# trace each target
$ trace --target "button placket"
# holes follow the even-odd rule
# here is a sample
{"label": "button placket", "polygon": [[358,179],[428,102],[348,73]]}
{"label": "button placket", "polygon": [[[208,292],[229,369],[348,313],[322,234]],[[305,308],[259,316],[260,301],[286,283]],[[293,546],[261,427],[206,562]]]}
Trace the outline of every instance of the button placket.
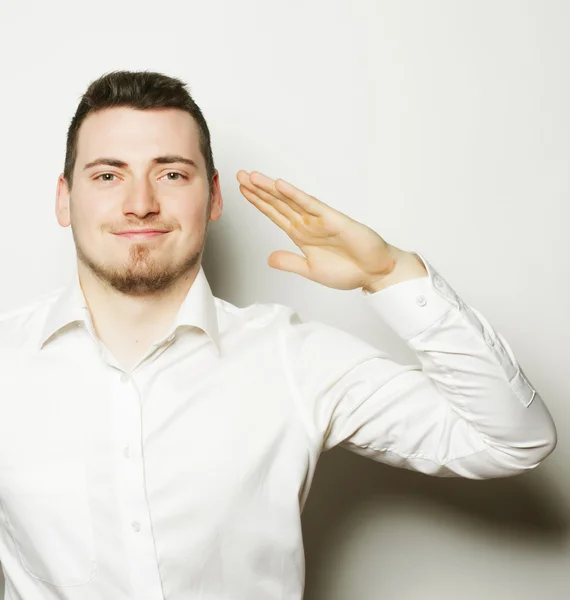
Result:
{"label": "button placket", "polygon": [[[119,377],[115,374],[115,389],[113,401],[113,414],[114,440],[117,450],[115,482],[117,486],[121,519],[121,527],[125,536],[128,559],[127,565],[133,580],[133,596],[141,600],[162,597],[162,589],[156,556],[156,551],[146,493],[142,430],[142,405],[138,379],[132,374],[122,372]],[[141,577],[141,570],[145,573]]]}
{"label": "button placket", "polygon": [[[126,434],[131,433],[131,439],[135,432],[140,432],[140,400],[138,392],[135,385],[132,385],[130,390],[125,399],[129,400],[133,403],[130,408],[132,416],[137,418],[135,422],[125,422]],[[140,467],[134,462],[128,468],[127,474],[132,481],[139,476],[136,470]],[[130,459],[132,455],[131,452],[131,443],[127,442],[123,447],[123,456]],[[130,524],[132,530],[137,533],[141,531],[142,526],[140,521],[135,519]],[[132,380],[128,373],[123,372],[120,377],[122,384],[131,384]],[[135,488],[132,488],[129,494],[133,494]],[[129,507],[129,510],[137,510],[133,507]],[[141,442],[137,437],[137,444]],[[140,500],[138,503],[140,509]]]}

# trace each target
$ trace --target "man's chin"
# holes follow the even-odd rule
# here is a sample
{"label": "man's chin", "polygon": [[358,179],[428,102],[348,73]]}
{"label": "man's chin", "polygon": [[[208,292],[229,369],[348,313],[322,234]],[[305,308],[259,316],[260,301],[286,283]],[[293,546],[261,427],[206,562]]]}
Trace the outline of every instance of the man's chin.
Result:
{"label": "man's chin", "polygon": [[106,285],[124,294],[141,296],[160,292],[171,287],[178,278],[176,273],[165,268],[161,269],[156,267],[151,268],[142,266],[134,268],[110,269],[95,265],[88,265],[89,270],[102,282]]}
{"label": "man's chin", "polygon": [[148,295],[166,291],[182,278],[187,276],[190,271],[195,268],[200,259],[201,253],[197,252],[190,256],[181,264],[175,264],[171,261],[166,261],[148,260],[148,256],[144,258],[140,257],[129,260],[118,261],[114,264],[107,262],[102,263],[91,260],[85,253],[78,251],[78,260],[96,277],[106,285],[124,294],[138,296]]}

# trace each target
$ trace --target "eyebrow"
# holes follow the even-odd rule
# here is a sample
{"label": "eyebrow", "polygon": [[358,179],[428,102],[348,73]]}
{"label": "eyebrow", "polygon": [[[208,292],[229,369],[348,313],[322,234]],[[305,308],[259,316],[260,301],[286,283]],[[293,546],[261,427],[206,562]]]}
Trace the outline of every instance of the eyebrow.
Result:
{"label": "eyebrow", "polygon": [[[128,169],[129,166],[127,162],[114,158],[100,157],[86,164],[82,169],[85,170],[98,165],[106,165],[115,167]],[[164,156],[155,157],[152,161],[153,164],[160,164],[183,163],[198,168],[196,163],[192,160],[179,155],[168,155]]]}

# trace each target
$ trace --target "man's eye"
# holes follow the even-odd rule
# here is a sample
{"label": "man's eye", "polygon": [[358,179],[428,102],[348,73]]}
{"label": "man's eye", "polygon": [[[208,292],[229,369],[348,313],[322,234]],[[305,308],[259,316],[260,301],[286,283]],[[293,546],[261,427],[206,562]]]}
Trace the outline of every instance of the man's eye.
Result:
{"label": "man's eye", "polygon": [[[106,176],[117,177],[113,174],[109,173],[104,173],[94,178],[96,180]],[[106,179],[102,181],[111,181],[108,179]]]}
{"label": "man's eye", "polygon": [[176,172],[170,172],[165,175],[178,175],[179,177],[175,179],[169,179],[176,182],[180,177],[184,179],[188,179],[188,177],[180,173]]}
{"label": "man's eye", "polygon": [[[117,176],[111,173],[103,173],[93,179],[97,180],[99,179],[102,181],[109,182],[114,181],[111,179],[101,179],[107,176],[111,177],[115,177]],[[170,172],[165,175],[175,175],[179,177],[173,178],[168,178],[172,181],[178,181],[179,178],[182,178],[186,180],[188,179],[188,177],[180,173],[176,172]]]}

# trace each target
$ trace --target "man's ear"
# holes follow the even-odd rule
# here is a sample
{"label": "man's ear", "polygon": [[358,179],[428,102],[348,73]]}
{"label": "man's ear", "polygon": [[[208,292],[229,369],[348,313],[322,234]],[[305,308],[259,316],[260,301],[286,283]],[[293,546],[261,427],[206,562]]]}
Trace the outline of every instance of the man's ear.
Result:
{"label": "man's ear", "polygon": [[55,209],[57,220],[60,226],[67,227],[70,225],[70,192],[68,184],[62,172],[58,178],[56,194],[56,202]]}
{"label": "man's ear", "polygon": [[211,191],[211,202],[209,219],[214,221],[219,219],[221,217],[223,208],[223,201],[221,189],[219,179],[219,173],[216,169],[212,178]]}

